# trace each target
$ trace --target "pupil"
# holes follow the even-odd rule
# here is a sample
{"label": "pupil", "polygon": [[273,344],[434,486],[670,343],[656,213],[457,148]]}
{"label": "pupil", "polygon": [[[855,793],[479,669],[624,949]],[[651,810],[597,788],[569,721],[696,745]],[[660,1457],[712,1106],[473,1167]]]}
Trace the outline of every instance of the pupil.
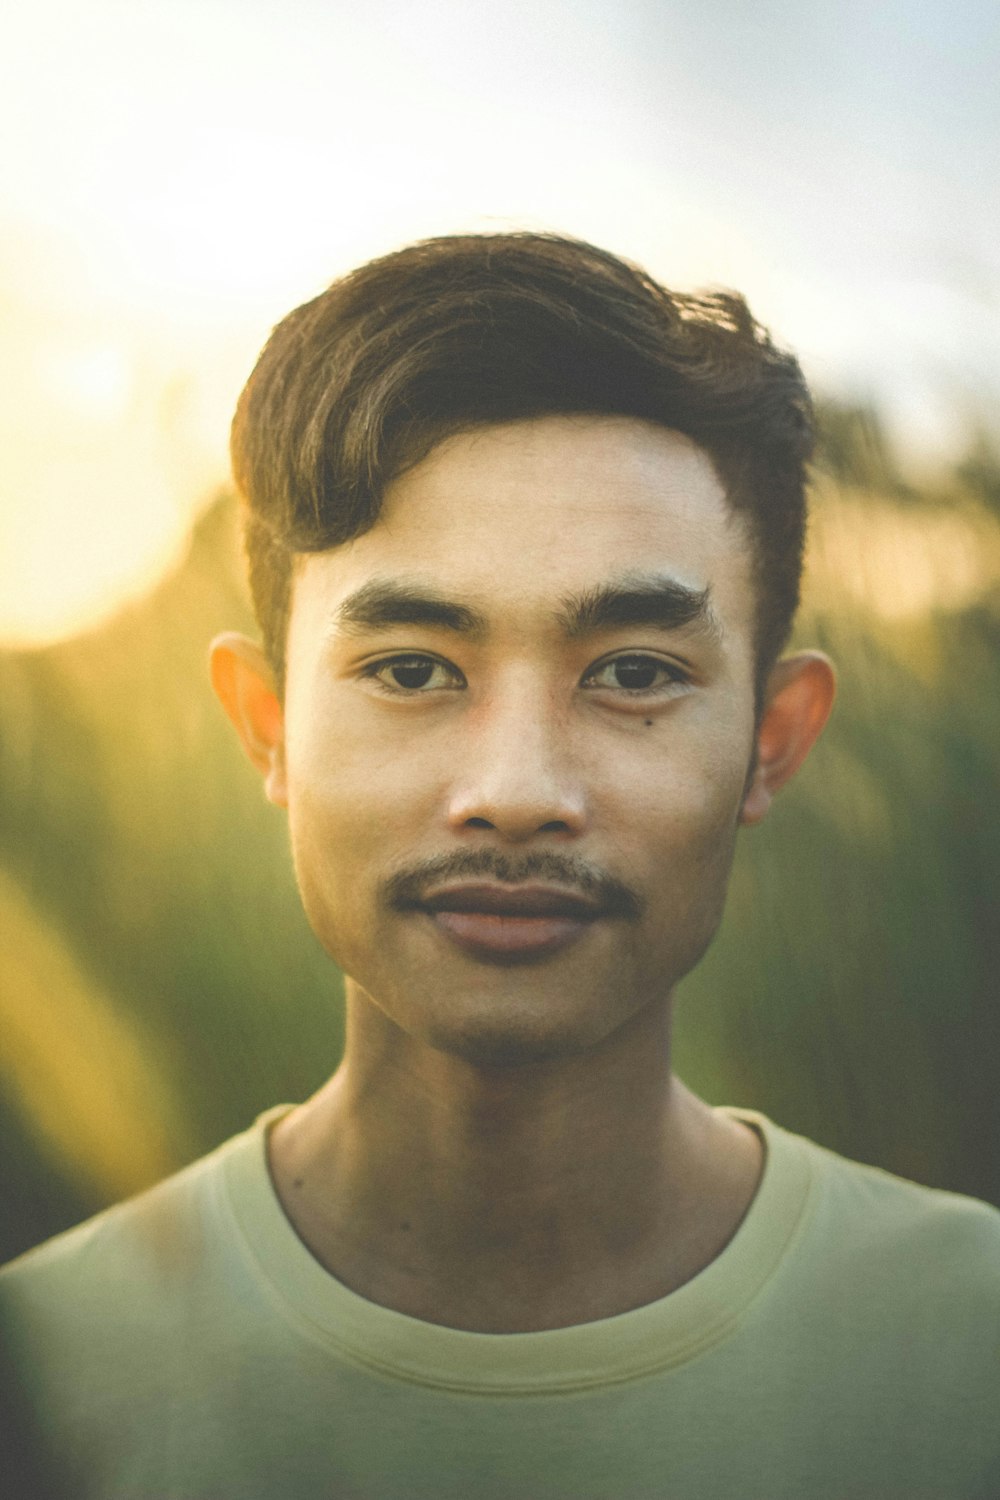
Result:
{"label": "pupil", "polygon": [[646,689],[653,686],[658,668],[657,664],[647,659],[637,658],[623,658],[615,664],[617,678],[620,686],[628,689],[639,690]]}
{"label": "pupil", "polygon": [[411,663],[395,663],[392,669],[397,683],[400,687],[413,689],[422,687],[429,681],[434,668],[434,663],[427,661],[415,661]]}

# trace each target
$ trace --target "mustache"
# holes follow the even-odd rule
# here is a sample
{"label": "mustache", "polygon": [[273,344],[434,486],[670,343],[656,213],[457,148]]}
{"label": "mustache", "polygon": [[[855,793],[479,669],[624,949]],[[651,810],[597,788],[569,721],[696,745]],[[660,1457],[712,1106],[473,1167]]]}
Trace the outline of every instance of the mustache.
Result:
{"label": "mustache", "polygon": [[627,885],[584,861],[552,852],[534,851],[516,859],[494,849],[462,850],[428,859],[397,871],[382,883],[382,899],[392,910],[405,911],[421,906],[427,889],[450,881],[488,879],[512,885],[538,880],[556,884],[581,893],[599,906],[603,915],[636,921],[643,915],[644,903]]}

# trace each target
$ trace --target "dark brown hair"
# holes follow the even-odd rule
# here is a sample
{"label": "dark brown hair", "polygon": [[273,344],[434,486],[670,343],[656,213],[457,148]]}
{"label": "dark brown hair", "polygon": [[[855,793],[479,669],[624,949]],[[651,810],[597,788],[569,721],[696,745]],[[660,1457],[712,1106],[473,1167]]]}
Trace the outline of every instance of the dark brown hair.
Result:
{"label": "dark brown hair", "polygon": [[526,233],[442,237],[419,243],[363,265],[290,314],[274,329],[241,396],[232,427],[233,472],[245,505],[245,534],[253,599],[269,657],[281,684],[295,554],[327,550],[363,533],[375,523],[386,487],[446,437],[477,426],[553,414],[620,414],[646,419],[687,435],[709,453],[733,509],[746,519],[753,542],[758,603],[755,646],[761,681],[786,642],[798,600],[805,524],[805,468],[813,444],[813,407],[795,357],[777,348],[736,292],[680,294],[666,290],[640,269],[587,243],[557,235]]}

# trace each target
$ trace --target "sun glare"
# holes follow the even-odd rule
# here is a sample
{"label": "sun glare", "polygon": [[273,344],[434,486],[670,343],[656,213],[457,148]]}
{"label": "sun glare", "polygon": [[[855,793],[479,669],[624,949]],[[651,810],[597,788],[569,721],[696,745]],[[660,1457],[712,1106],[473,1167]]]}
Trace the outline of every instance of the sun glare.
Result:
{"label": "sun glare", "polygon": [[39,347],[36,353],[37,378],[40,389],[64,414],[99,424],[120,420],[126,409],[134,385],[134,374],[127,351],[119,346],[94,344],[78,346],[53,344]]}
{"label": "sun glare", "polygon": [[[572,14],[572,52],[561,24],[521,34],[507,22],[455,26],[442,10],[310,8],[301,29],[263,8],[178,4],[45,0],[19,11],[0,62],[0,298],[0,641],[52,639],[108,612],[165,564],[197,506],[226,477],[225,438],[238,391],[274,320],[354,264],[414,239],[450,232],[517,226],[568,231],[636,259],[673,286],[738,285],[782,341],[797,349],[818,389],[845,389],[858,370],[916,451],[933,431],[941,386],[987,405],[994,387],[969,372],[991,368],[996,334],[972,292],[949,293],[930,270],[902,274],[896,243],[867,243],[852,212],[829,212],[807,123],[776,171],[766,108],[757,98],[732,101],[740,139],[730,143],[715,64],[695,76],[670,52],[652,68],[646,52],[657,27],[592,6]],[[833,185],[852,194],[856,156],[835,155]],[[887,190],[906,182],[881,160],[867,163]],[[818,213],[822,235],[818,249],[805,232]],[[914,328],[928,346],[912,358]]]}

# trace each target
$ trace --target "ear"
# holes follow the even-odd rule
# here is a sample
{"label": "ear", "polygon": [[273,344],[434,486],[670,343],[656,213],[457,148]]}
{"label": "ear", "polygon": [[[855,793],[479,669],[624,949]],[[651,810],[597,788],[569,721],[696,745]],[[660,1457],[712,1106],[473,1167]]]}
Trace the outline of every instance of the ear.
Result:
{"label": "ear", "polygon": [[287,806],[284,746],[284,719],[271,668],[263,649],[250,638],[234,632],[227,632],[215,638],[210,649],[210,673],[215,692],[238,734],[248,757],[263,776],[267,799],[280,806]]}
{"label": "ear", "polygon": [[819,651],[807,651],[785,657],[776,664],[768,680],[764,707],[757,733],[755,765],[740,815],[740,823],[748,825],[758,824],[767,813],[774,795],[797,771],[821,733],[832,709],[836,688],[835,670],[829,659]]}

